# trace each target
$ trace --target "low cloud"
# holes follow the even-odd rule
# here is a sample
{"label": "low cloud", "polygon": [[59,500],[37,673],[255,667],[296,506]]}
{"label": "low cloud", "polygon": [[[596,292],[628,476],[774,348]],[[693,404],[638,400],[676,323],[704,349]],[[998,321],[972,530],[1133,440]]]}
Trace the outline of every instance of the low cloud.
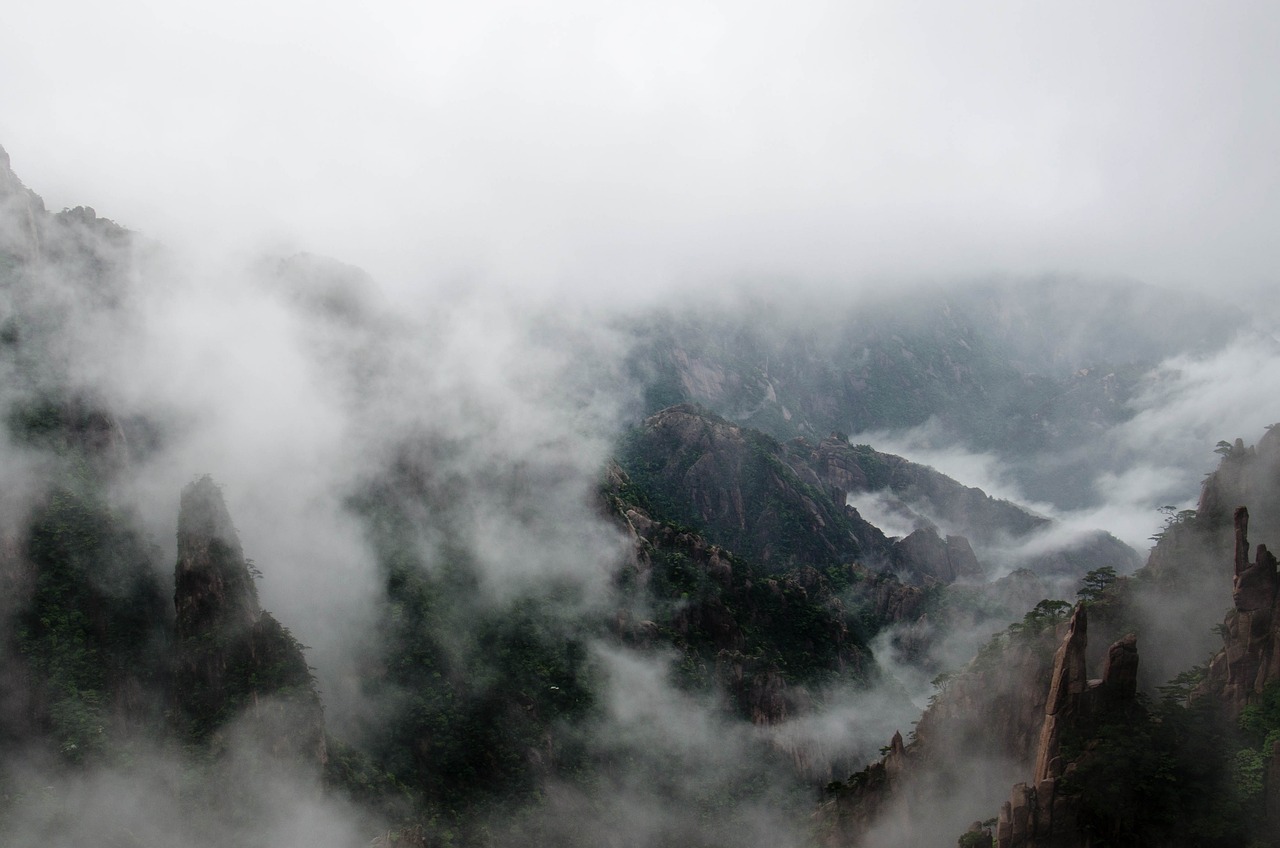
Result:
{"label": "low cloud", "polygon": [[[0,135],[31,182],[42,186],[55,208],[92,199],[105,213],[169,242],[230,242],[334,253],[403,288],[485,280],[612,300],[681,296],[688,287],[743,276],[810,277],[856,286],[919,277],[946,279],[985,272],[1118,274],[1207,288],[1274,278],[1270,224],[1276,216],[1274,37],[1280,24],[1269,6],[1240,7],[1227,16],[1192,4],[1135,4],[1122,12],[1093,2],[1013,11],[994,3],[962,12],[945,3],[915,2],[873,9],[818,2],[793,4],[655,3],[641,8],[563,0],[535,12],[509,0],[462,6],[388,4],[377,13],[331,5],[314,14],[234,0],[202,15],[126,0],[104,8],[88,3],[24,5],[0,37],[0,77],[6,79]],[[1161,20],[1160,38],[1148,37],[1153,15]]]}
{"label": "low cloud", "polygon": [[[1129,406],[1131,414],[1125,421],[1098,435],[1095,443],[1055,453],[1052,447],[1035,456],[1003,458],[992,452],[971,450],[936,419],[909,430],[859,433],[853,439],[934,468],[957,480],[1056,520],[1057,527],[1037,539],[1030,552],[1065,543],[1093,530],[1104,529],[1139,551],[1145,551],[1164,520],[1158,509],[1169,504],[1179,509],[1194,508],[1204,475],[1216,466],[1215,448],[1220,440],[1254,442],[1280,415],[1266,400],[1280,390],[1280,345],[1272,336],[1246,332],[1222,349],[1209,354],[1170,357],[1146,375]],[[1074,509],[1026,496],[1019,476],[1040,473],[1036,466],[1051,468],[1068,465],[1089,468],[1092,483],[1088,502]]]}

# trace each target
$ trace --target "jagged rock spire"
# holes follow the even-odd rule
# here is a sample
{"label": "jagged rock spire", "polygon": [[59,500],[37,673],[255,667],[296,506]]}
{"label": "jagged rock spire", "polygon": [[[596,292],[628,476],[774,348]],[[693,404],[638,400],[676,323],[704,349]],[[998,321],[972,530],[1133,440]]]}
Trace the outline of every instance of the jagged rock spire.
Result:
{"label": "jagged rock spire", "polygon": [[178,527],[178,559],[175,571],[175,606],[177,618],[177,634],[180,640],[211,631],[229,633],[251,627],[261,614],[256,587],[247,566],[239,540],[220,490],[207,474],[182,491]]}
{"label": "jagged rock spire", "polygon": [[216,741],[224,726],[241,715],[248,717],[245,725],[261,746],[278,756],[322,765],[327,759],[322,706],[300,646],[288,631],[260,607],[254,579],[219,488],[207,475],[187,486],[182,493],[178,529],[178,559],[175,571],[175,606],[177,614],[178,657],[176,702],[187,722],[187,733],[197,741]]}
{"label": "jagged rock spire", "polygon": [[1249,564],[1248,559],[1248,543],[1247,538],[1249,515],[1246,507],[1240,506],[1235,510],[1234,517],[1235,548],[1234,557],[1234,572],[1238,581],[1239,577]]}
{"label": "jagged rock spire", "polygon": [[1280,577],[1276,559],[1263,544],[1257,545],[1252,562],[1249,557],[1249,511],[1241,505],[1234,513],[1235,544],[1234,549],[1233,608],[1224,621],[1224,649],[1211,660],[1206,690],[1221,692],[1230,715],[1236,715],[1257,697],[1270,682],[1280,679],[1280,635],[1276,631],[1276,623],[1280,614]]}
{"label": "jagged rock spire", "polygon": [[1073,718],[1078,707],[1079,695],[1084,692],[1088,684],[1086,669],[1087,631],[1087,613],[1085,604],[1079,602],[1074,611],[1064,638],[1056,653],[1046,708],[1046,715],[1037,752],[1035,778],[1037,782],[1050,777],[1051,764],[1058,755],[1059,743],[1063,723]]}
{"label": "jagged rock spire", "polygon": [[1060,780],[1064,773],[1069,774],[1076,765],[1064,763],[1060,748],[1061,736],[1069,729],[1079,730],[1101,716],[1121,713],[1132,705],[1136,699],[1138,658],[1135,635],[1127,635],[1110,646],[1101,680],[1089,681],[1086,675],[1087,625],[1087,607],[1081,602],[1076,608],[1055,658],[1054,668],[1036,760],[1035,777],[1031,784],[1015,784],[1009,801],[1003,803],[996,827],[995,842],[998,848],[1063,848],[1082,844],[1077,828],[1078,797],[1065,789]]}

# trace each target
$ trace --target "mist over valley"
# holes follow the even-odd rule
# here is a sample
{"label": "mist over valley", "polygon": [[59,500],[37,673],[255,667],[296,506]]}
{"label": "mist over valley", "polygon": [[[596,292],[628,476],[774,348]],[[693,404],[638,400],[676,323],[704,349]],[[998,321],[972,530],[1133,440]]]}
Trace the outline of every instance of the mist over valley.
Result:
{"label": "mist over valley", "polygon": [[1005,7],[670,4],[355,8],[224,5],[199,17],[130,0],[121,6],[23,9],[1,35],[0,207],[0,846],[309,846],[811,846],[819,848],[1280,845],[1280,473],[1280,341],[1275,332],[1275,12],[1255,6]]}

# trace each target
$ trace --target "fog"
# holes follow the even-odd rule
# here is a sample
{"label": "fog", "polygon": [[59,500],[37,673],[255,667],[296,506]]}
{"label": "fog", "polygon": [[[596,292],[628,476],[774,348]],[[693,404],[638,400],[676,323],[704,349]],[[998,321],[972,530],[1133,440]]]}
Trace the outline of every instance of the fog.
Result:
{"label": "fog", "polygon": [[13,10],[0,40],[0,138],[55,209],[90,201],[104,214],[168,243],[273,244],[337,256],[402,289],[466,279],[626,300],[747,274],[816,277],[843,286],[990,272],[1103,274],[1209,289],[1274,281],[1271,229],[1277,210],[1276,9],[1260,2],[1213,9],[1194,3],[1078,4],[1052,9],[996,1],[964,6],[919,1],[885,7],[816,2],[605,4],[384,4],[372,11],[341,5],[221,3],[213,10],[127,0],[108,6],[79,2],[28,4]]}
{"label": "fog", "polygon": [[[1264,401],[1280,386],[1276,354],[1278,342],[1272,333],[1246,330],[1221,349],[1205,353],[1177,355],[1157,364],[1141,380],[1136,394],[1127,404],[1127,419],[1100,433],[1093,443],[1055,453],[1051,448],[1036,455],[1031,464],[1042,467],[1082,465],[1092,470],[1090,493],[1084,505],[1075,507],[1039,500],[1026,494],[1017,462],[967,446],[935,418],[918,427],[897,431],[872,431],[855,434],[851,440],[928,465],[962,482],[1056,520],[1057,525],[1038,541],[1045,548],[1101,527],[1138,551],[1145,551],[1166,518],[1157,510],[1169,504],[1179,509],[1195,508],[1204,475],[1216,465],[1215,449],[1220,441],[1253,443],[1280,415],[1280,410]],[[864,498],[857,506],[875,501]]]}
{"label": "fog", "polygon": [[[1278,12],[1265,4],[1078,4],[1055,10],[1009,3],[907,3],[879,9],[832,3],[522,4],[257,5],[234,1],[201,11],[128,0],[117,4],[29,3],[8,13],[0,41],[0,137],[18,174],[55,209],[86,204],[142,235],[122,264],[129,296],[111,309],[83,298],[85,280],[65,268],[43,276],[19,306],[59,318],[47,341],[51,375],[114,409],[154,420],[164,433],[153,446],[131,445],[136,472],[117,482],[112,498],[135,512],[169,564],[181,486],[205,472],[219,480],[247,552],[263,571],[262,602],[309,647],[333,731],[352,731],[379,715],[355,682],[381,590],[368,538],[349,510],[349,497],[403,454],[423,459],[440,506],[415,540],[425,568],[438,568],[461,539],[478,572],[477,604],[498,606],[549,580],[573,584],[580,613],[607,610],[629,540],[598,512],[595,496],[619,432],[634,419],[643,389],[627,371],[626,318],[650,307],[729,301],[759,289],[821,319],[828,298],[999,275],[1128,278],[1215,295],[1273,285],[1279,174]],[[710,837],[746,845],[805,843],[816,775],[870,759],[930,693],[928,676],[899,662],[887,630],[874,645],[885,685],[814,692],[814,711],[767,729],[728,720],[722,702],[680,689],[665,657],[591,641],[606,700],[585,744],[614,764],[593,796],[554,782],[532,818],[494,818],[494,837],[517,845],[564,835],[635,847]],[[947,435],[937,421],[911,430],[854,435],[1057,520],[1050,533],[980,553],[1000,576],[1026,557],[1104,528],[1142,552],[1163,520],[1156,507],[1192,505],[1218,439],[1253,438],[1280,416],[1265,401],[1280,392],[1275,339],[1263,325],[1219,350],[1172,357],[1152,368],[1119,425],[1100,435],[1092,499],[1081,507],[1028,498],[1016,467]],[[197,795],[166,790],[190,766],[183,753],[146,744],[133,762],[68,777],[37,756],[12,758],[4,783],[44,787],[2,825],[14,844],[95,844],[104,834],[147,845],[193,838],[174,810]],[[252,834],[264,844],[351,845],[377,824],[293,774],[273,774],[240,822],[207,821],[209,846]],[[11,538],[39,489],[40,457],[0,445],[0,528]],[[999,625],[986,621],[950,637],[937,661],[956,667]],[[877,498],[852,502],[891,535],[906,530]],[[237,786],[240,748],[207,791]],[[733,809],[706,809],[708,796],[742,787]],[[4,407],[32,386],[5,385]],[[222,811],[246,799],[210,799]]]}

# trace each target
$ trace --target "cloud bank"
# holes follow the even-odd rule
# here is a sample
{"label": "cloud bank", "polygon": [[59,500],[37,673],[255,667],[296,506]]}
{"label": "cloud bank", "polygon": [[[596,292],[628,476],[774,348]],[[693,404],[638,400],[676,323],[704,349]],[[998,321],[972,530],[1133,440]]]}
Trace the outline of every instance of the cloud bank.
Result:
{"label": "cloud bank", "polygon": [[1268,4],[1244,3],[1213,10],[1196,3],[1072,4],[1068,7],[913,2],[877,7],[821,2],[602,4],[564,0],[536,9],[504,0],[464,5],[391,2],[370,10],[337,4],[256,4],[233,0],[209,10],[126,0],[108,7],[82,2],[27,4],[14,12],[0,39],[0,138],[55,208],[93,198],[102,213],[171,243],[271,243],[342,256],[401,288],[487,280],[618,299],[741,275],[813,277],[838,283],[1005,272],[1120,275],[1200,287],[1273,281],[1280,101],[1275,50],[1280,14]]}

